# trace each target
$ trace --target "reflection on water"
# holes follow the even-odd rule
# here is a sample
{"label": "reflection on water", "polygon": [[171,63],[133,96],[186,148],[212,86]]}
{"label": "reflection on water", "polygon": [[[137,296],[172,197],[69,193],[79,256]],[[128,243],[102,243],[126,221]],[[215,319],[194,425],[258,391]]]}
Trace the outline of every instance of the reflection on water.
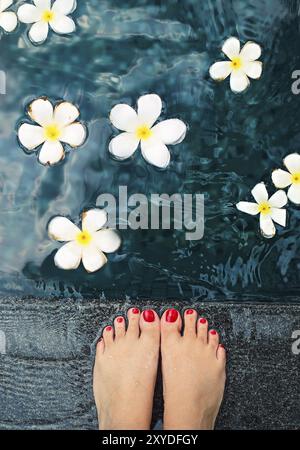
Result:
{"label": "reflection on water", "polygon": [[[291,93],[291,73],[300,68],[298,11],[294,0],[223,0],[147,1],[87,0],[80,3],[75,15],[78,25],[76,35],[65,37],[52,34],[43,46],[32,46],[27,39],[24,24],[12,35],[2,36],[0,52],[0,69],[7,73],[7,95],[0,96],[0,206],[1,292],[14,294],[94,296],[111,297],[180,297],[206,299],[250,299],[267,298],[271,295],[297,295],[299,283],[300,211],[293,205],[289,206],[288,227],[280,230],[273,240],[265,240],[259,235],[257,219],[238,212],[233,205],[247,198],[252,187],[259,181],[265,181],[271,191],[270,172],[281,165],[282,158],[288,153],[299,150],[299,98]],[[205,193],[205,236],[200,242],[185,241],[185,231],[122,231],[123,244],[118,253],[109,257],[109,262],[102,271],[89,275],[82,269],[72,272],[61,272],[53,265],[53,255],[56,245],[48,239],[45,227],[53,215],[64,214],[76,219],[84,208],[93,206],[101,192],[117,194],[120,185],[128,185],[128,195],[135,193]],[[118,102],[134,103],[140,95],[148,92],[158,93],[165,102],[163,117],[178,117],[190,125],[187,137],[180,145],[171,147],[172,161],[168,169],[162,173],[146,163],[138,151],[133,160],[120,163],[111,160],[107,150],[113,131],[108,120],[110,108]],[[25,155],[16,142],[16,127],[29,100],[46,94],[53,100],[63,98],[77,104],[89,129],[89,138],[83,147],[71,152],[61,165],[48,169],[38,164],[35,156]],[[208,67],[220,57],[221,42],[232,34],[244,41],[252,39],[263,46],[264,73],[260,80],[252,83],[245,95],[235,96],[230,90],[227,82],[216,84],[208,77]]]}

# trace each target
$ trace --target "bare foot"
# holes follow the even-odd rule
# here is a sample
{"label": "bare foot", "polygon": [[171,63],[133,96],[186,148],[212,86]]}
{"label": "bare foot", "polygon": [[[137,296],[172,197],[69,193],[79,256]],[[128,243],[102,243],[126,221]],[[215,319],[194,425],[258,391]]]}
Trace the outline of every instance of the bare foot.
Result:
{"label": "bare foot", "polygon": [[226,354],[224,347],[220,345],[218,333],[214,330],[208,331],[208,324],[206,319],[202,318],[198,320],[196,311],[192,309],[186,311],[184,315],[184,333],[181,337],[182,321],[179,312],[173,309],[165,312],[161,320],[161,341],[163,380],[165,411],[164,416],[164,429],[168,430],[185,429],[196,430],[213,429],[223,396],[226,376],[225,372]]}
{"label": "bare foot", "polygon": [[141,314],[137,308],[131,308],[128,313],[128,327],[126,331],[125,321],[123,317],[117,317],[114,322],[114,328],[109,326],[104,329],[102,338],[97,344],[93,383],[94,395],[97,408],[100,430],[128,430],[149,429],[151,421],[154,391],[157,373],[160,339],[160,323],[158,315],[152,310],[145,311]]}

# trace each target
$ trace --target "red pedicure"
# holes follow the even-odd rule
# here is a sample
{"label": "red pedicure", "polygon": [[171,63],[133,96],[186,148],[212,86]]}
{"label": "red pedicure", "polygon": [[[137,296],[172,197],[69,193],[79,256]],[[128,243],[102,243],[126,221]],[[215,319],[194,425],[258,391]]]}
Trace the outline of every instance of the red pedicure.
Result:
{"label": "red pedicure", "polygon": [[123,317],[119,317],[116,319],[118,323],[122,323],[123,321]]}
{"label": "red pedicure", "polygon": [[174,309],[168,309],[166,313],[166,321],[172,323],[176,321],[178,317],[178,311]]}
{"label": "red pedicure", "polygon": [[186,312],[186,314],[190,315],[194,313],[194,310],[192,309],[188,309]]}
{"label": "red pedicure", "polygon": [[215,335],[217,334],[216,330],[212,330],[211,329],[210,334]]}
{"label": "red pedicure", "polygon": [[137,308],[133,308],[132,311],[133,314],[139,314],[139,309]]}
{"label": "red pedicure", "polygon": [[207,322],[205,318],[200,318],[199,321],[201,324],[205,324]]}
{"label": "red pedicure", "polygon": [[219,344],[219,347],[223,348],[224,350],[225,348],[225,346],[223,344]]}
{"label": "red pedicure", "polygon": [[144,311],[143,312],[143,317],[146,322],[154,322],[155,320],[155,315],[153,311],[151,310],[146,310]]}
{"label": "red pedicure", "polygon": [[111,326],[107,326],[106,329],[106,331],[111,331],[112,329],[112,327]]}

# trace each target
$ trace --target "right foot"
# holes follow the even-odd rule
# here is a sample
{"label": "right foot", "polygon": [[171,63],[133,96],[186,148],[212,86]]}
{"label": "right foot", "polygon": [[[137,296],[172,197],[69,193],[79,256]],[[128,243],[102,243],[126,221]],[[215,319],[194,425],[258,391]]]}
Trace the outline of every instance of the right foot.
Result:
{"label": "right foot", "polygon": [[164,418],[164,430],[178,430],[183,429],[196,430],[213,429],[223,396],[226,377],[225,373],[226,353],[224,347],[220,345],[218,333],[214,330],[208,331],[208,325],[207,320],[203,318],[198,320],[196,310],[190,309],[184,313],[184,333],[181,337],[182,321],[179,312],[173,309],[165,312],[161,320],[161,342],[164,400],[165,405]]}
{"label": "right foot", "polygon": [[141,314],[137,308],[131,308],[128,313],[128,328],[125,327],[125,320],[122,316],[115,319],[114,328],[109,326],[104,329],[102,338],[97,345],[93,383],[94,393],[100,427],[103,430],[127,430],[150,429],[154,392],[157,373],[160,339],[160,321],[158,315],[152,310],[145,311]]}

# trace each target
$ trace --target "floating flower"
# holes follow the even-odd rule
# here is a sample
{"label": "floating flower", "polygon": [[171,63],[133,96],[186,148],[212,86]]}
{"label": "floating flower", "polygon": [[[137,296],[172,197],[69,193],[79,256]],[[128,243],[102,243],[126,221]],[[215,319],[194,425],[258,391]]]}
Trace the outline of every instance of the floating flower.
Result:
{"label": "floating flower", "polygon": [[287,156],[283,161],[284,165],[288,170],[288,172],[281,169],[273,170],[272,176],[272,180],[275,186],[279,188],[285,188],[289,186],[287,195],[290,201],[298,205],[300,204],[300,155],[296,153]]}
{"label": "floating flower", "polygon": [[11,11],[5,11],[12,5],[13,1],[14,0],[0,0],[0,27],[2,27],[6,32],[10,32],[14,31],[17,26],[17,17],[15,13]]}
{"label": "floating flower", "polygon": [[255,186],[251,192],[256,202],[257,203],[245,202],[239,202],[236,206],[239,210],[252,215],[260,214],[260,228],[264,237],[271,238],[275,235],[276,230],[273,221],[284,227],[286,224],[286,210],[281,208],[287,204],[287,196],[283,190],[278,190],[269,198],[266,188],[264,183],[260,183]]}
{"label": "floating flower", "polygon": [[222,81],[230,75],[230,85],[232,92],[239,93],[245,90],[250,84],[249,78],[256,79],[260,78],[262,71],[262,62],[256,60],[261,56],[261,47],[254,42],[248,41],[240,51],[240,42],[236,37],[232,37],[226,40],[222,48],[223,53],[231,60],[229,61],[220,61],[213,64],[210,68],[210,76],[215,80]]}
{"label": "floating flower", "polygon": [[50,101],[46,98],[38,98],[29,105],[27,112],[29,116],[37,125],[27,123],[23,123],[18,130],[18,137],[21,144],[27,151],[36,151],[42,144],[38,157],[39,161],[45,165],[47,164],[52,165],[57,163],[63,159],[65,155],[64,143],[74,148],[80,146],[84,143],[87,134],[85,126],[76,120],[79,116],[80,112],[74,105],[68,102],[64,101],[57,103],[54,108]]}
{"label": "floating flower", "polygon": [[107,221],[107,214],[105,210],[97,209],[91,209],[81,215],[82,229],[80,229],[68,219],[62,216],[58,216],[52,219],[48,226],[48,233],[51,238],[57,241],[67,242],[57,252],[54,259],[56,267],[66,270],[77,269],[82,259],[83,265],[88,272],[94,272],[100,269],[108,261],[104,253],[108,253],[115,252],[120,246],[121,240],[117,232],[108,228],[103,228]]}
{"label": "floating flower", "polygon": [[52,0],[33,0],[33,3],[27,3],[20,6],[17,13],[20,21],[27,24],[33,24],[30,29],[29,33],[29,37],[32,42],[38,44],[42,44],[47,38],[49,30],[49,26],[55,33],[62,34],[68,34],[74,32],[76,27],[74,21],[68,15],[76,9],[76,0],[57,0],[52,4]]}
{"label": "floating flower", "polygon": [[170,161],[170,153],[166,145],[173,145],[182,142],[186,134],[186,126],[180,119],[171,119],[160,122],[157,125],[153,126],[161,114],[162,106],[162,102],[159,96],[155,94],[148,94],[139,98],[137,104],[137,113],[133,108],[126,104],[119,104],[113,107],[110,114],[110,119],[113,125],[118,129],[124,132],[112,139],[109,146],[109,150],[114,157],[120,160],[124,160],[132,156],[141,142],[141,148],[142,154],[146,161],[155,166],[161,168],[166,168]]}

